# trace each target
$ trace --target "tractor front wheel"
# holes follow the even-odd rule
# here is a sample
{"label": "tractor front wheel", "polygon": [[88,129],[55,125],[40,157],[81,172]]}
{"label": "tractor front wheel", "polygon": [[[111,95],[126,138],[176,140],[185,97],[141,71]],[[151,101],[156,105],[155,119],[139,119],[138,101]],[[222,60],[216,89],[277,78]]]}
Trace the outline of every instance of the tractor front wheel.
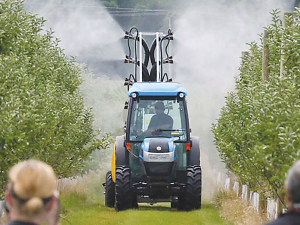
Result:
{"label": "tractor front wheel", "polygon": [[128,209],[132,207],[133,199],[132,189],[131,184],[131,171],[129,167],[125,166],[120,166],[116,168],[116,173],[115,192],[115,210],[120,211]]}
{"label": "tractor front wheel", "polygon": [[186,190],[184,198],[185,206],[185,210],[190,211],[188,210],[199,209],[201,208],[201,188],[202,184],[201,171],[201,166],[197,166],[193,165],[195,166],[188,166],[187,171],[187,177]]}
{"label": "tractor front wheel", "polygon": [[106,177],[105,194],[105,205],[108,207],[114,207],[115,201],[115,185],[112,179],[111,171],[109,171],[108,173],[107,171]]}

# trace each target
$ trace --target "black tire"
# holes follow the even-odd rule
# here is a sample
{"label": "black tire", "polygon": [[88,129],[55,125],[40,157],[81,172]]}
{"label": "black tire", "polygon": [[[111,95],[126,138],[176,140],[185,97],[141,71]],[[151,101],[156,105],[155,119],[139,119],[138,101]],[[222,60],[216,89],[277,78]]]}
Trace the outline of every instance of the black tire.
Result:
{"label": "black tire", "polygon": [[190,151],[188,151],[187,155],[188,165],[191,166],[195,166],[193,165],[200,166],[200,146],[199,141],[200,143],[199,137],[191,136],[192,147]]}
{"label": "black tire", "polygon": [[132,207],[133,200],[133,196],[131,182],[131,171],[129,167],[125,166],[120,166],[116,168],[116,173],[115,192],[115,210],[120,211],[128,209]]}
{"label": "black tire", "polygon": [[115,184],[112,179],[111,171],[109,171],[108,173],[107,171],[106,177],[105,194],[105,205],[108,207],[114,207],[115,203]]}
{"label": "black tire", "polygon": [[129,154],[125,147],[125,140],[124,136],[117,136],[116,139],[116,164],[117,168],[119,166],[128,165],[129,163]]}
{"label": "black tire", "polygon": [[202,185],[201,172],[201,167],[199,166],[193,165],[195,166],[188,166],[187,171],[187,180],[185,194],[184,193],[185,210],[189,211],[195,209],[200,209],[201,207],[201,191]]}

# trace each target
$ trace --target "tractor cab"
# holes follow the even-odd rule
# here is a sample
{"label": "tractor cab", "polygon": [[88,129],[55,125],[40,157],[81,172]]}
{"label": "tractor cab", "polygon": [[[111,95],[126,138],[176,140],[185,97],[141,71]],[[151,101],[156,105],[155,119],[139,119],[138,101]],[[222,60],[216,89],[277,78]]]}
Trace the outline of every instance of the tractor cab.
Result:
{"label": "tractor cab", "polygon": [[[185,97],[188,94],[181,84],[167,82],[169,83],[136,83],[130,88],[129,93],[130,101],[129,99],[128,117],[126,129],[126,136],[125,140],[127,148],[130,148],[131,153],[129,156],[129,164],[132,169],[132,179],[138,179],[145,178],[151,176],[154,181],[155,177],[163,175],[171,175],[173,169],[185,171],[187,163],[186,154],[186,148],[190,149],[190,133],[188,115]],[[150,164],[146,162],[160,162],[160,166]],[[163,164],[164,159],[167,163]]]}
{"label": "tractor cab", "polygon": [[128,126],[126,130],[127,142],[142,142],[145,137],[167,137],[177,142],[184,142],[188,141],[188,117],[185,99],[186,91],[180,84],[174,83],[135,83],[129,92],[130,100],[129,114],[127,122]]}

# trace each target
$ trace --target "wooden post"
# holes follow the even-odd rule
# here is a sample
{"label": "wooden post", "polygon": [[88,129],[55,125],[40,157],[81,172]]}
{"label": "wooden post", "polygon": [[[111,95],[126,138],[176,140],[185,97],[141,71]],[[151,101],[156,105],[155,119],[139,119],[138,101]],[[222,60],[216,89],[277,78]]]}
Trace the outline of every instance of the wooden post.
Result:
{"label": "wooden post", "polygon": [[250,202],[250,196],[251,192],[250,189],[250,185],[247,185],[247,201]]}
{"label": "wooden post", "polygon": [[267,211],[267,199],[263,193],[259,194],[261,195],[261,197],[259,201],[260,211],[262,213],[266,213]]}
{"label": "wooden post", "polygon": [[284,194],[279,194],[278,196],[277,194],[278,204],[278,217],[281,213],[282,215],[283,210],[287,208],[286,207],[284,200],[285,196],[284,198]]}
{"label": "wooden post", "polygon": [[269,74],[269,70],[268,66],[269,62],[269,51],[268,40],[267,40],[269,35],[267,30],[264,31],[263,44],[263,49],[262,66],[262,82],[266,82],[268,80]]}
{"label": "wooden post", "polygon": [[[284,47],[285,49],[284,42],[284,37],[282,37],[281,46],[281,50],[280,67],[280,77],[284,77],[283,76],[285,72],[284,67],[285,60],[285,56]],[[288,24],[288,18],[294,15],[291,13],[284,13],[284,19],[283,24],[284,28],[285,28],[290,25],[292,24]]]}

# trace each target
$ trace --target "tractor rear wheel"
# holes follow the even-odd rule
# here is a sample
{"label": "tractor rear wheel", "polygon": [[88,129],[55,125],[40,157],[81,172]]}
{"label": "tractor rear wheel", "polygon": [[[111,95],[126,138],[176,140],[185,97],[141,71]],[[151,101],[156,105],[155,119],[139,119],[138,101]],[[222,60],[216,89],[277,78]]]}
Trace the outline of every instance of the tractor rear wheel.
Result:
{"label": "tractor rear wheel", "polygon": [[187,176],[186,191],[184,196],[185,210],[190,211],[188,210],[199,209],[201,208],[201,188],[202,184],[201,175],[201,166],[197,166],[193,165],[195,166],[188,166],[187,171]]}
{"label": "tractor rear wheel", "polygon": [[125,166],[120,166],[116,168],[116,173],[115,192],[116,190],[115,197],[115,210],[120,211],[128,209],[132,207],[133,197],[132,189],[131,184],[131,171],[129,167]]}
{"label": "tractor rear wheel", "polygon": [[107,171],[106,177],[105,194],[105,205],[108,207],[114,207],[115,201],[115,184],[112,179],[111,171],[109,171],[108,173]]}

